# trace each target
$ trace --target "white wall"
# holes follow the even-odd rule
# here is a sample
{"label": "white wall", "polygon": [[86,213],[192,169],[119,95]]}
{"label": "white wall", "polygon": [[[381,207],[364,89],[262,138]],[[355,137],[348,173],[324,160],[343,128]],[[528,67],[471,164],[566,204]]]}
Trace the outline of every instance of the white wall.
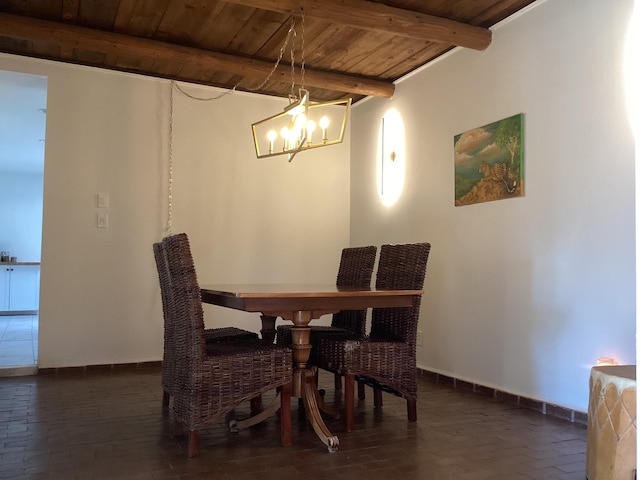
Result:
{"label": "white wall", "polygon": [[[420,323],[425,343],[418,353],[418,366],[467,380],[583,411],[587,410],[589,370],[599,356],[613,357],[622,363],[635,363],[634,145],[625,110],[622,83],[622,48],[633,1],[579,0],[547,0],[495,28],[491,47],[481,52],[460,49],[399,83],[392,100],[372,99],[355,106],[352,125],[351,244],[428,241],[432,243]],[[453,136],[457,134],[521,112],[525,114],[525,197],[454,208]],[[392,208],[381,205],[376,192],[376,157],[377,131],[381,116],[392,106],[400,112],[406,125],[407,177],[402,196]]]}
{"label": "white wall", "polygon": [[0,171],[0,250],[9,251],[10,255],[18,257],[18,261],[25,262],[39,262],[41,255],[42,222],[43,202],[43,175],[35,173],[22,173],[10,171]]}
{"label": "white wall", "polygon": [[[168,205],[169,107],[170,85],[168,81],[0,54],[0,68],[48,76],[47,129],[44,184],[44,213],[40,312],[39,367],[54,367],[159,360],[162,355],[162,317],[159,290],[151,246],[165,233]],[[284,107],[282,100],[238,93],[213,102],[197,102],[175,92],[173,158],[173,233],[184,231],[190,235],[200,283],[239,281],[334,281],[340,249],[349,243],[349,139],[342,145],[299,155],[290,165],[284,157],[258,161],[253,150],[250,123]],[[260,327],[258,316],[211,309],[207,309],[207,324],[213,326],[234,323],[257,331]],[[96,229],[96,196],[100,192],[109,195],[109,229]],[[190,93],[212,96],[220,91],[186,86]]]}

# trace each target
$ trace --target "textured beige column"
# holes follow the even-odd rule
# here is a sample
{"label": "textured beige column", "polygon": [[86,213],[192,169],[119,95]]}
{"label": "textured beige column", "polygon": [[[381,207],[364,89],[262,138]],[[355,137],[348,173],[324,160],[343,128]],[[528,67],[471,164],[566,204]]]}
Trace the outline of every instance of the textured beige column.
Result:
{"label": "textured beige column", "polygon": [[587,467],[586,472],[588,480],[633,480],[636,466],[636,367],[631,366],[607,366],[593,367],[591,371],[588,419],[587,448]]}

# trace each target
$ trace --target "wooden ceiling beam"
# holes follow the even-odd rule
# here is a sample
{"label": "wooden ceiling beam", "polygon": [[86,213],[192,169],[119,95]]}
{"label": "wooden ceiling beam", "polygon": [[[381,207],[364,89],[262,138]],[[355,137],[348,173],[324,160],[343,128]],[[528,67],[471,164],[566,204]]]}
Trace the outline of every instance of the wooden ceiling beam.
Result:
{"label": "wooden ceiling beam", "polygon": [[230,3],[241,4],[246,6],[289,14],[298,14],[303,6],[305,15],[320,18],[332,22],[368,30],[380,31],[396,35],[458,46],[478,50],[485,50],[491,44],[492,32],[488,29],[436,16],[389,6],[384,4],[365,0],[224,0]]}
{"label": "wooden ceiling beam", "polygon": [[[273,63],[255,59],[172,44],[155,40],[44,20],[4,13],[0,13],[0,35],[10,37],[42,42],[65,47],[111,54],[119,54],[194,66],[213,71],[223,71],[244,77],[267,78],[273,68]],[[369,96],[392,97],[395,86],[391,82],[305,68],[305,85],[324,89]],[[273,81],[291,83],[289,65],[281,64],[271,77]]]}

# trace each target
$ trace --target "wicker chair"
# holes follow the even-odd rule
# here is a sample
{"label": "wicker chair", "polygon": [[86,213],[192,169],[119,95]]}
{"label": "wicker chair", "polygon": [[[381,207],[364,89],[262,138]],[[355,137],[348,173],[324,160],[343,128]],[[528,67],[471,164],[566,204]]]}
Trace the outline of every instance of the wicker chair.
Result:
{"label": "wicker chair", "polygon": [[[172,341],[173,333],[168,310],[171,306],[171,288],[169,282],[169,273],[163,244],[159,242],[154,244],[153,248],[161,291],[162,304],[164,320],[164,344],[162,368],[162,377],[163,397],[162,404],[163,408],[169,408],[170,398],[174,395],[175,381],[175,349]],[[256,333],[234,327],[223,327],[204,330],[206,345],[230,342],[256,341],[260,338]]]}
{"label": "wicker chair", "polygon": [[[377,249],[375,246],[343,248],[336,280],[337,287],[361,287],[366,288],[370,287]],[[365,335],[366,329],[366,310],[341,311],[333,315],[331,326],[311,326],[310,344],[313,346],[321,336],[330,335],[352,336],[356,338]],[[290,346],[292,343],[291,324],[277,326],[276,343],[282,346]],[[341,376],[336,374],[335,379],[335,389],[341,389]],[[311,362],[313,362],[314,351],[312,347],[311,354]]]}
{"label": "wicker chair", "polygon": [[[414,296],[412,307],[400,308],[374,308],[372,312],[372,322],[370,334],[365,337],[355,339],[334,335],[319,338],[315,347],[314,364],[319,367],[345,376],[345,394],[346,428],[348,432],[352,431],[354,419],[354,385],[355,381],[368,383],[374,387],[376,404],[381,406],[381,394],[382,390],[404,397],[407,402],[408,421],[416,421],[417,417],[416,407],[417,393],[416,368],[416,340],[421,300],[421,296]],[[403,289],[423,289],[424,280],[430,247],[429,243],[418,243],[399,245],[382,245],[376,279],[376,288]]]}
{"label": "wicker chair", "polygon": [[200,429],[210,423],[220,421],[240,403],[271,390],[278,389],[280,393],[281,440],[283,445],[291,445],[291,413],[292,351],[288,348],[265,344],[261,341],[251,342],[217,343],[207,347],[205,342],[203,312],[200,291],[186,233],[164,238],[163,242],[168,268],[168,283],[171,289],[167,295],[169,316],[172,327],[175,365],[173,413],[177,424],[189,431],[188,450],[189,457],[196,455]]}

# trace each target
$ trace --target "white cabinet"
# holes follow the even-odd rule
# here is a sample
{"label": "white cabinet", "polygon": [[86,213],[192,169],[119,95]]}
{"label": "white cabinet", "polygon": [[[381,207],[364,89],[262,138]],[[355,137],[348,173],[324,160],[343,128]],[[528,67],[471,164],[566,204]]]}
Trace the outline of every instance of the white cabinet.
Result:
{"label": "white cabinet", "polygon": [[40,269],[39,265],[31,265],[3,264],[0,268],[0,311],[16,312],[29,311],[37,311],[39,307],[39,285]]}
{"label": "white cabinet", "polygon": [[0,267],[0,311],[7,311],[9,308],[9,280],[10,272],[9,267],[5,267],[4,265]]}

